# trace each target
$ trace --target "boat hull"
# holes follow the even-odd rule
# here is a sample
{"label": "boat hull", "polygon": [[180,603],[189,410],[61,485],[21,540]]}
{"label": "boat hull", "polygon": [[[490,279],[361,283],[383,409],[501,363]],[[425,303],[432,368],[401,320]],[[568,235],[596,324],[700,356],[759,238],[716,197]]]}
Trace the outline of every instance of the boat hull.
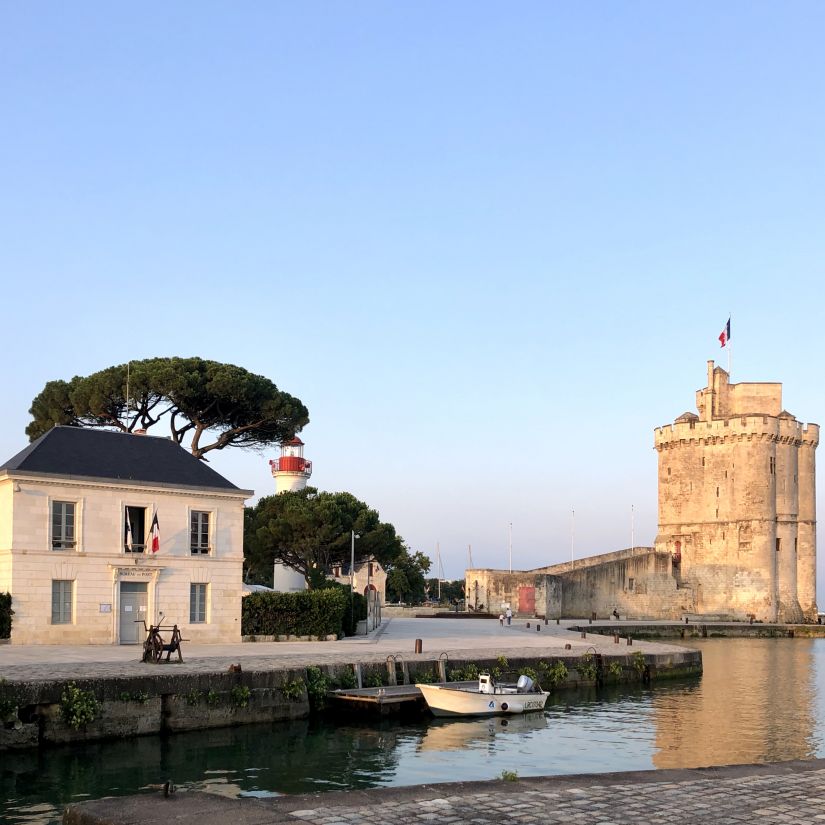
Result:
{"label": "boat hull", "polygon": [[436,716],[442,717],[451,716],[483,716],[517,714],[543,710],[550,693],[544,692],[518,694],[514,693],[483,693],[433,685],[417,684],[431,712]]}

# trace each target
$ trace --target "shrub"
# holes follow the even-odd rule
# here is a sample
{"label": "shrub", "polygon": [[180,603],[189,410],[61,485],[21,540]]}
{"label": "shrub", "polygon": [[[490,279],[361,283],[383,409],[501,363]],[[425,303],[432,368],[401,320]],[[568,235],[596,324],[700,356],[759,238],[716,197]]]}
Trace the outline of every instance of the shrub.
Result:
{"label": "shrub", "polygon": [[198,689],[193,689],[186,694],[184,698],[185,698],[187,705],[192,707],[196,706],[199,702],[201,697],[201,693]]}
{"label": "shrub", "polygon": [[346,669],[338,674],[334,684],[336,688],[347,689],[353,689],[357,687],[357,678],[354,670]]}
{"label": "shrub", "polygon": [[469,681],[477,679],[479,675],[479,671],[478,666],[474,663],[470,663],[464,668],[456,668],[448,671],[448,681]]}
{"label": "shrub", "polygon": [[6,685],[5,679],[0,678],[0,722],[8,718],[14,713],[16,712],[18,705],[17,701],[9,695],[4,695],[3,691]]}
{"label": "shrub", "polygon": [[623,671],[621,664],[617,661],[613,660],[615,661],[611,661],[608,667],[608,672],[612,678],[618,680],[622,677]]}
{"label": "shrub", "polygon": [[216,707],[220,702],[220,696],[217,692],[213,690],[209,690],[206,695],[206,699],[208,707]]}
{"label": "shrub", "polygon": [[542,673],[542,680],[551,690],[566,680],[568,675],[568,670],[564,662],[557,660],[551,665],[544,661],[539,661],[539,668]]}
{"label": "shrub", "polygon": [[74,682],[70,682],[65,688],[61,696],[60,711],[63,721],[70,727],[77,730],[94,721],[100,709],[100,705],[93,692],[83,690],[77,687]]}
{"label": "shrub", "polygon": [[641,679],[643,675],[646,667],[645,655],[640,651],[636,651],[631,658],[632,666]]}
{"label": "shrub", "polygon": [[[352,624],[349,594],[340,588],[325,589],[292,593],[254,593],[244,597],[242,604],[242,635],[281,635],[314,636],[339,635]],[[362,617],[358,600],[364,603],[363,611],[365,616],[366,602],[362,596],[354,593],[355,621]]]}
{"label": "shrub", "polygon": [[500,776],[501,780],[513,782],[518,780],[518,773],[515,771],[506,770],[506,769],[501,772]]}
{"label": "shrub", "polygon": [[284,697],[292,701],[298,700],[302,698],[304,691],[304,683],[300,680],[290,680],[292,681],[287,681],[280,685],[280,691]]}
{"label": "shrub", "polygon": [[597,674],[597,666],[592,653],[585,653],[580,658],[576,666],[576,669],[581,679],[585,681],[595,681]]}
{"label": "shrub", "polygon": [[237,708],[244,708],[248,706],[250,699],[251,692],[249,687],[244,685],[239,685],[232,688],[230,694],[233,705]]}
{"label": "shrub", "polygon": [[369,671],[363,681],[364,687],[382,687],[385,683],[384,678],[380,670],[373,669]]}
{"label": "shrub", "polygon": [[12,616],[14,612],[11,607],[12,598],[10,593],[0,593],[0,639],[10,639],[12,623]]}
{"label": "shrub", "polygon": [[319,710],[323,709],[326,699],[326,695],[330,687],[330,683],[328,678],[319,668],[312,666],[307,669],[306,681],[308,698],[310,703],[310,707],[314,710]]}

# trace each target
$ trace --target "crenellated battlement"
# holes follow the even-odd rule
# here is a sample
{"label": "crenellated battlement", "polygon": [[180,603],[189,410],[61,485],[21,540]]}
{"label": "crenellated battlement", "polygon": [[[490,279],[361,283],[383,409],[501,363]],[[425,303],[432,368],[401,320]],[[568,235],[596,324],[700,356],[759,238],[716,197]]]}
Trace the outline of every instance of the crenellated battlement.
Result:
{"label": "crenellated battlement", "polygon": [[748,415],[714,419],[710,421],[695,420],[679,421],[654,429],[654,446],[657,451],[687,444],[701,445],[730,443],[746,441],[761,441],[782,443],[799,446],[804,442],[818,444],[819,432],[818,425],[812,424],[804,425],[792,418],[763,415]]}

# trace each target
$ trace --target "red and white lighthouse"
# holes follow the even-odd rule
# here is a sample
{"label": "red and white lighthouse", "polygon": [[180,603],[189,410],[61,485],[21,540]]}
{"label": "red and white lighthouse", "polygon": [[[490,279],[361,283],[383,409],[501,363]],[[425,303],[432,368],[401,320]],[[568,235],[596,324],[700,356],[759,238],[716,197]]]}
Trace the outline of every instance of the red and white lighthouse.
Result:
{"label": "red and white lighthouse", "polygon": [[305,488],[312,472],[312,462],[305,459],[303,455],[304,443],[296,436],[281,445],[281,458],[270,461],[271,470],[276,482],[276,494],[301,490]]}

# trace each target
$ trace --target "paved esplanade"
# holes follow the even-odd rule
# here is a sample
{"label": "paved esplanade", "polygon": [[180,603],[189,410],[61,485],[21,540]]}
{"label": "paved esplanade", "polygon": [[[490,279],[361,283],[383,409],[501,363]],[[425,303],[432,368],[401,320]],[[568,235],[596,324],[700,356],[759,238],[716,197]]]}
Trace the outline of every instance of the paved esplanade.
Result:
{"label": "paved esplanade", "polygon": [[[634,641],[633,647],[614,643],[612,637],[587,634],[586,640],[565,626],[582,622],[549,623],[536,632],[536,621],[514,620],[513,625],[501,627],[498,620],[477,619],[394,618],[385,620],[379,630],[368,637],[353,637],[331,642],[298,642],[248,643],[233,645],[183,645],[184,663],[158,666],[139,663],[140,647],[108,645],[88,646],[0,645],[0,671],[6,680],[39,680],[156,674],[158,667],[171,667],[174,673],[224,672],[231,663],[241,662],[244,669],[260,670],[353,662],[384,662],[388,655],[401,654],[404,661],[432,661],[445,651],[451,659],[494,657],[501,655],[513,657],[576,655],[591,649],[607,654],[625,654],[640,650],[646,653],[668,652],[673,647],[660,643]],[[423,654],[414,654],[415,639],[423,640]],[[622,633],[632,633],[632,627],[623,627],[618,621],[615,628]],[[571,644],[571,651],[565,651],[565,644]]]}
{"label": "paved esplanade", "polygon": [[462,783],[280,797],[273,800],[235,800],[203,793],[177,793],[167,800],[159,794],[101,800],[70,808],[63,821],[68,825],[165,825],[172,820],[178,825],[274,825],[310,823],[314,825],[348,825],[352,823],[379,823],[385,825],[464,823],[503,825],[514,823],[605,825],[732,825],[740,823],[812,823],[825,820],[825,759],[756,766],[638,772],[567,777],[528,778],[513,782],[505,781]]}

